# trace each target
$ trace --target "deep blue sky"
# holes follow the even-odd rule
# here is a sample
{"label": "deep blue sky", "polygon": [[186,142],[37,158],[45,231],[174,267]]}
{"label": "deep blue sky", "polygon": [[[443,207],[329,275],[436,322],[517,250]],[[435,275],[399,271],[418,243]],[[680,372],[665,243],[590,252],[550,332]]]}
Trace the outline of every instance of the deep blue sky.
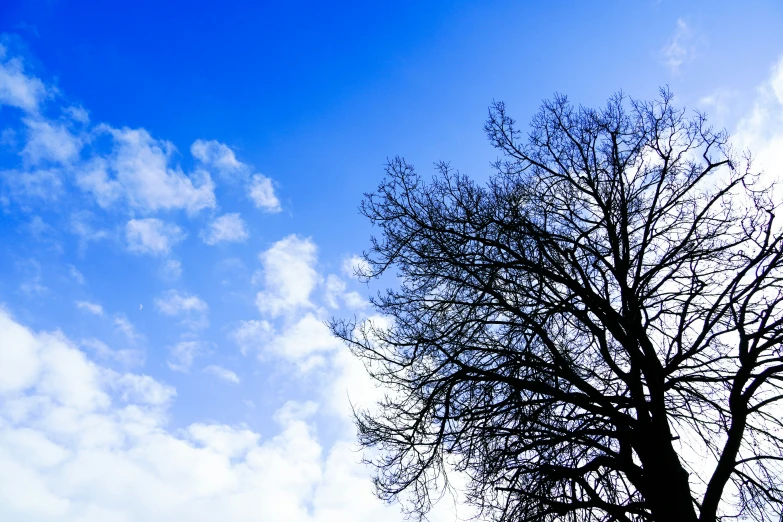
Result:
{"label": "deep blue sky", "polygon": [[[695,98],[716,87],[744,91],[759,83],[780,51],[772,44],[781,16],[780,2],[695,2],[684,5],[667,2],[380,2],[223,2],[219,3],[10,1],[0,13],[0,26],[21,35],[31,54],[69,97],[89,107],[93,120],[131,127],[141,127],[182,147],[203,136],[234,146],[246,161],[281,182],[281,193],[310,234],[318,234],[325,212],[334,226],[356,228],[355,210],[360,194],[376,185],[385,157],[402,154],[422,167],[442,158],[469,172],[484,170],[493,153],[486,145],[481,128],[488,104],[494,99],[504,99],[522,122],[527,121],[542,99],[560,91],[585,104],[599,104],[619,88],[637,97],[651,97],[660,85],[671,85],[681,102],[694,107]],[[693,33],[694,58],[675,78],[661,62],[659,52],[673,32],[678,19],[686,20]],[[349,236],[334,246],[350,249]]]}
{"label": "deep blue sky", "polygon": [[[348,480],[340,463],[357,460],[347,449],[352,439],[346,399],[370,394],[353,361],[325,332],[322,321],[333,315],[372,314],[362,301],[371,290],[351,278],[343,265],[367,246],[371,229],[356,209],[363,196],[381,181],[385,159],[401,154],[426,174],[439,159],[483,180],[495,155],[481,130],[490,102],[503,99],[522,128],[545,99],[560,91],[577,103],[598,107],[618,89],[641,100],[654,97],[661,86],[670,86],[680,106],[707,112],[713,122],[737,134],[774,168],[783,139],[783,75],[782,4],[776,1],[738,2],[609,1],[601,2],[420,1],[416,2],[125,2],[5,0],[0,7],[0,303],[0,318],[33,332],[58,331],[79,363],[56,381],[43,369],[7,392],[0,369],[0,400],[59,400],[92,370],[102,377],[88,388],[111,396],[110,406],[73,406],[81,418],[126,430],[121,412],[140,405],[161,438],[129,438],[111,449],[120,462],[91,466],[76,457],[96,454],[78,449],[93,426],[86,421],[74,424],[72,441],[53,428],[63,411],[0,418],[0,461],[12,440],[46,440],[63,449],[65,457],[48,466],[13,461],[43,485],[25,487],[72,503],[51,515],[37,513],[28,506],[60,504],[39,496],[18,508],[0,470],[0,506],[6,498],[11,520],[107,520],[94,513],[120,513],[128,520],[153,520],[138,507],[139,494],[116,498],[107,488],[83,489],[81,501],[65,485],[67,472],[95,477],[91,484],[112,483],[99,469],[140,464],[140,454],[164,440],[193,452],[183,462],[227,451],[217,432],[241,439],[245,429],[262,437],[255,450],[271,452],[277,442],[293,443],[303,425],[322,452],[303,463],[293,458],[306,450],[278,448],[291,473],[318,468],[321,476],[300,482],[301,498],[279,502],[275,487],[256,484],[243,467],[253,460],[244,453],[227,456],[225,475],[277,504],[302,510],[275,520],[333,520],[319,498],[328,483]],[[208,493],[215,503],[191,513],[189,501],[159,509],[161,520],[209,518],[211,508],[233,520],[255,520],[253,510],[230,511],[228,487]],[[11,326],[4,346],[18,346],[43,368],[53,360],[46,335],[30,344]],[[341,519],[400,519],[395,509],[348,499]],[[150,483],[166,489],[182,469],[172,459],[170,468],[132,476],[122,490]],[[199,143],[238,161],[228,171],[196,151]],[[263,204],[248,195],[253,183],[263,183],[274,197]],[[193,423],[207,423],[216,433],[194,436]],[[367,471],[353,466],[349,475],[366,486]],[[157,388],[127,375],[153,378]],[[11,402],[0,402],[4,412],[16,412]],[[176,398],[152,392],[176,389]]]}

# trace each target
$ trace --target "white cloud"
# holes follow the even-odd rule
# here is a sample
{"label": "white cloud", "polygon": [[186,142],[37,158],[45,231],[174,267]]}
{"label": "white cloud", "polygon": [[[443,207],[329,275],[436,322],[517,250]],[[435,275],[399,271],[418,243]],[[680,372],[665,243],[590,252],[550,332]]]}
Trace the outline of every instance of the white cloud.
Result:
{"label": "white cloud", "polygon": [[309,239],[304,239],[294,235],[290,235],[274,244],[271,248],[259,255],[263,265],[265,289],[257,294],[256,303],[261,313],[273,317],[305,307],[311,307],[310,294],[320,280],[320,276],[314,268],[317,250],[316,245]]}
{"label": "white cloud", "polygon": [[182,317],[182,324],[188,328],[194,330],[205,328],[208,324],[207,314],[209,309],[208,304],[197,296],[185,293],[181,293],[173,289],[166,292],[160,297],[155,299],[154,303],[157,309],[165,315]]}
{"label": "white cloud", "polygon": [[250,353],[260,353],[265,345],[267,344],[274,334],[274,329],[268,321],[258,320],[250,320],[246,321],[241,321],[238,327],[231,332],[230,336],[239,347],[242,354],[246,355]]}
{"label": "white cloud", "polygon": [[169,352],[169,357],[167,364],[172,370],[182,372],[188,372],[197,356],[207,352],[202,342],[197,340],[188,340],[186,341],[181,341],[170,347]]}
{"label": "white cloud", "polygon": [[718,128],[725,127],[728,119],[732,114],[736,108],[738,99],[740,98],[740,92],[723,88],[719,88],[700,98],[697,103],[700,108],[707,113],[710,122]]}
{"label": "white cloud", "polygon": [[8,170],[0,172],[0,176],[5,179],[7,185],[12,195],[19,199],[28,199],[32,198],[50,202],[57,200],[62,195],[63,191],[62,175],[60,171],[56,169],[35,169],[30,171]]}
{"label": "white cloud", "polygon": [[86,311],[94,315],[99,316],[103,316],[104,312],[103,307],[99,304],[86,301],[76,301],[75,303],[78,308]]}
{"label": "white cloud", "polygon": [[739,148],[750,150],[753,156],[754,170],[764,170],[768,179],[780,179],[783,172],[783,56],[772,68],[769,79],[758,88],[755,100],[752,108],[748,114],[741,118],[732,137],[733,144]]}
{"label": "white cloud", "polygon": [[684,63],[693,59],[695,53],[695,49],[693,43],[693,34],[691,29],[687,23],[682,19],[678,19],[676,25],[676,29],[674,34],[667,44],[660,50],[661,58],[663,62],[673,74],[677,74]]}
{"label": "white cloud", "polygon": [[[307,369],[319,363],[321,371],[308,374],[320,404],[288,402],[275,414],[271,436],[262,438],[244,425],[181,422],[191,407],[178,408],[176,428],[169,423],[167,410],[176,397],[176,390],[152,377],[110,369],[111,363],[139,364],[140,351],[114,349],[92,337],[80,343],[84,352],[60,333],[34,333],[0,310],[0,460],[0,520],[85,522],[254,521],[318,522],[399,521],[398,508],[386,506],[373,497],[367,469],[358,463],[344,390],[357,380],[345,372],[341,361],[348,356],[326,329],[310,296],[323,278],[315,271],[316,247],[310,240],[290,235],[262,254],[264,288],[258,297],[263,320],[245,322],[233,335],[247,350],[262,351]],[[171,144],[153,139],[144,130],[117,130],[106,127],[99,131],[110,138],[111,155],[91,161],[92,171],[78,168],[77,173],[102,207],[124,202],[139,213],[182,208],[191,213],[216,206],[210,177],[200,174],[187,176],[174,164]],[[177,227],[158,220],[133,219],[125,229],[130,249],[164,255],[185,234]],[[168,365],[185,372],[210,345],[193,339],[183,339],[170,348]],[[8,89],[0,78],[0,101],[25,109],[33,116],[46,91],[42,88]],[[178,316],[207,314],[207,304],[184,293],[174,300],[160,299]],[[260,205],[270,210],[280,210],[270,181],[261,177]],[[124,314],[107,317],[132,343],[141,337]],[[317,437],[319,422],[326,425],[325,432],[347,434],[325,448]],[[285,323],[278,333],[266,319]],[[454,516],[436,516],[432,520],[454,520]]]}
{"label": "white cloud", "polygon": [[133,367],[143,365],[145,358],[143,353],[139,350],[123,349],[113,349],[103,342],[94,338],[88,338],[80,340],[79,345],[91,351],[99,359],[106,362],[117,363],[123,367]]}
{"label": "white cloud", "polygon": [[139,403],[147,405],[160,406],[168,404],[176,395],[176,391],[173,387],[162,384],[157,381],[150,376],[127,373],[120,375],[113,372],[110,375],[110,386],[114,389],[119,391],[119,397],[122,401],[132,403]]}
{"label": "white cloud", "polygon": [[214,140],[196,140],[191,146],[191,155],[208,168],[215,170],[221,178],[230,181],[243,180],[248,183],[248,195],[257,207],[268,212],[277,212],[281,210],[280,203],[275,193],[272,180],[260,174],[250,175],[253,169],[248,165],[238,160],[233,150],[226,145]]}
{"label": "white cloud", "polygon": [[112,139],[112,149],[109,156],[96,158],[78,173],[78,182],[83,189],[92,192],[98,203],[106,208],[123,196],[131,208],[148,211],[184,209],[192,214],[206,208],[215,208],[214,184],[207,172],[198,171],[189,177],[177,166],[171,164],[174,147],[171,143],[154,139],[145,129],[116,129],[106,125],[100,125],[95,128],[99,133],[108,134]]}
{"label": "white cloud", "polygon": [[240,379],[236,373],[220,366],[214,365],[210,365],[206,367],[205,366],[204,371],[222,380],[236,384],[240,384]]}
{"label": "white cloud", "polygon": [[370,303],[363,298],[355,291],[346,292],[347,285],[344,281],[334,274],[328,274],[324,287],[324,297],[328,306],[334,309],[339,308],[341,300],[347,308],[355,310],[367,307]]}
{"label": "white cloud", "polygon": [[38,78],[27,76],[24,72],[22,61],[16,58],[5,60],[7,52],[6,48],[0,45],[0,89],[0,104],[19,108],[29,113],[35,113],[46,94],[45,86]]}
{"label": "white cloud", "polygon": [[[243,425],[196,422],[179,429],[167,428],[167,409],[176,396],[176,390],[148,376],[114,372],[90,360],[61,334],[33,333],[0,310],[0,414],[0,520],[84,522],[169,522],[173,520],[245,522],[276,520],[291,522],[389,522],[401,520],[397,508],[388,506],[373,497],[367,468],[358,462],[345,394],[347,385],[360,394],[348,374],[329,375],[333,387],[324,388],[323,401],[335,401],[345,417],[330,417],[340,437],[327,448],[317,438],[315,411],[320,405],[313,402],[288,402],[275,413],[276,433],[265,439]],[[455,516],[443,502],[431,518],[434,522],[454,521]],[[334,415],[331,405],[324,413]]]}
{"label": "white cloud", "polygon": [[167,315],[179,315],[184,313],[197,312],[204,313],[208,311],[208,305],[196,295],[184,294],[174,290],[169,290],[160,298],[155,299],[155,305],[161,312]]}
{"label": "white cloud", "polygon": [[21,282],[18,289],[23,293],[29,296],[40,296],[49,292],[49,288],[43,284],[43,272],[39,260],[32,259],[21,260],[14,264],[21,275]]}
{"label": "white cloud", "polygon": [[165,279],[171,281],[177,280],[181,276],[182,272],[182,265],[180,261],[176,260],[168,259],[163,264],[161,268],[160,275]]}
{"label": "white cloud", "polygon": [[211,448],[220,454],[228,456],[230,458],[240,458],[246,456],[257,444],[260,438],[258,434],[248,429],[227,427],[226,425],[194,423],[187,428],[186,432],[189,439],[205,448]]}
{"label": "white cloud", "polygon": [[45,241],[48,238],[56,234],[56,229],[44,221],[41,217],[36,215],[32,217],[26,228],[30,231],[31,236],[39,240]]}
{"label": "white cloud", "polygon": [[341,296],[347,308],[352,310],[356,310],[363,309],[371,305],[370,303],[356,291],[352,291],[345,293]]}
{"label": "white cloud", "polygon": [[24,120],[28,130],[28,140],[22,152],[23,157],[31,164],[35,165],[45,161],[51,161],[64,164],[68,164],[78,159],[79,153],[82,147],[82,140],[62,124],[50,122],[39,118],[37,119],[28,118]]}
{"label": "white cloud", "polygon": [[99,157],[95,157],[79,166],[76,181],[77,185],[83,190],[87,192],[91,192],[97,203],[100,207],[105,208],[109,207],[119,200],[123,194],[123,185],[115,179],[110,178],[108,171],[108,162],[103,158]]}
{"label": "white cloud", "polygon": [[100,240],[108,237],[108,232],[104,230],[95,227],[92,223],[96,218],[90,211],[78,211],[71,215],[70,223],[72,232],[78,236],[80,248],[83,249],[91,242]]}
{"label": "white cloud", "polygon": [[252,177],[249,187],[249,196],[257,208],[273,213],[281,211],[280,202],[275,194],[273,185],[271,179],[259,174],[257,174]]}
{"label": "white cloud", "polygon": [[[60,107],[61,119],[46,118],[38,110],[48,91],[40,79],[24,74],[22,59],[16,58],[6,59],[7,50],[0,44],[0,105],[18,107],[27,113],[19,121],[28,129],[21,155],[27,167],[51,163],[52,168],[25,172],[9,171],[9,184],[16,188],[14,195],[32,195],[51,200],[59,193],[54,189],[65,181],[58,169],[65,169],[73,173],[77,185],[83,190],[92,194],[99,205],[106,208],[124,201],[130,209],[148,213],[163,210],[185,209],[190,215],[216,206],[215,186],[209,173],[201,168],[187,175],[175,161],[175,148],[170,142],[153,138],[145,129],[115,128],[105,124],[89,127],[89,115],[82,107],[70,106]],[[224,170],[241,165],[228,148],[216,142],[196,142],[192,152],[198,159],[207,160]],[[83,160],[81,156],[83,145],[91,141],[108,145],[108,149],[96,150],[90,157]],[[4,142],[15,144],[20,133],[14,130],[1,136]]]}
{"label": "white cloud", "polygon": [[79,284],[84,284],[85,280],[83,275],[75,266],[71,265],[69,265],[69,273],[72,279]]}
{"label": "white cloud", "polygon": [[263,354],[270,354],[287,361],[295,363],[304,372],[318,366],[322,366],[326,362],[325,355],[343,347],[342,342],[333,336],[324,321],[311,313],[307,313],[295,322],[289,325],[279,334],[272,338],[264,348]]}
{"label": "white cloud", "polygon": [[226,145],[214,140],[204,140],[198,139],[190,147],[191,155],[206,166],[215,168],[222,177],[229,179],[233,179],[248,172],[249,168],[247,165],[237,160],[236,156],[233,150]]}
{"label": "white cloud", "polygon": [[200,236],[205,243],[210,245],[214,245],[220,242],[240,242],[246,240],[249,236],[247,226],[238,213],[229,213],[218,217],[209,224],[205,229],[201,231]]}
{"label": "white cloud", "polygon": [[347,276],[353,279],[361,280],[367,277],[371,272],[371,268],[368,262],[358,255],[353,255],[343,260],[342,267],[342,272]]}
{"label": "white cloud", "polygon": [[339,308],[338,298],[346,291],[346,283],[334,274],[329,274],[326,279],[325,286],[325,298],[329,307],[334,308]]}
{"label": "white cloud", "polygon": [[113,318],[113,322],[117,330],[119,330],[129,341],[134,342],[142,338],[142,336],[138,333],[133,325],[124,314],[118,314]]}
{"label": "white cloud", "polygon": [[168,254],[172,246],[184,239],[187,236],[181,228],[173,224],[167,223],[156,218],[146,218],[142,219],[132,219],[126,223],[126,237],[128,248],[131,252],[155,255],[161,255]]}
{"label": "white cloud", "polygon": [[90,411],[108,406],[109,396],[100,388],[101,377],[98,368],[93,364],[58,332],[35,335],[11,319],[5,311],[0,310],[0,333],[3,349],[0,353],[0,393],[14,395],[33,387],[41,393],[55,395],[60,404],[82,410]]}
{"label": "white cloud", "polygon": [[72,119],[72,120],[82,124],[86,124],[89,123],[89,114],[87,110],[80,106],[71,106],[63,108],[63,112]]}

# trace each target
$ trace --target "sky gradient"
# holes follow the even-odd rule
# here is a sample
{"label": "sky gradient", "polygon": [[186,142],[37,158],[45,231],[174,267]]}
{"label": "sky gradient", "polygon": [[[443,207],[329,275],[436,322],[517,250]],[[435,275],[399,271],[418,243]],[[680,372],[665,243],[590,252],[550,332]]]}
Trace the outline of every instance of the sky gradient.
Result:
{"label": "sky gradient", "polygon": [[[705,112],[716,126],[728,129],[738,150],[752,149],[758,167],[775,177],[783,167],[783,7],[779,2],[472,2],[322,3],[298,1],[246,3],[25,1],[7,0],[0,9],[0,517],[10,521],[319,521],[402,521],[398,506],[386,506],[371,495],[370,471],[358,463],[349,403],[369,407],[381,393],[365,377],[363,367],[329,333],[324,322],[331,317],[374,317],[366,298],[394,278],[369,286],[358,281],[354,272],[373,232],[356,207],[381,179],[386,159],[400,154],[426,175],[440,159],[479,179],[487,179],[495,154],[481,130],[490,102],[502,99],[519,123],[528,122],[543,100],[558,92],[585,106],[600,106],[616,91],[648,100],[668,85],[680,107]],[[446,498],[435,510],[433,521],[454,520],[455,503]]]}

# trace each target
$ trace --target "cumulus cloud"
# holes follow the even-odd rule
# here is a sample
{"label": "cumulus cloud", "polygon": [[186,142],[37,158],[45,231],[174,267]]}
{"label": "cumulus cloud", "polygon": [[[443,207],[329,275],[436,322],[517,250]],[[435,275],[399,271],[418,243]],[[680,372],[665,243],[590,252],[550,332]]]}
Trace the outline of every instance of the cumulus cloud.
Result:
{"label": "cumulus cloud", "polygon": [[258,174],[253,176],[249,185],[249,196],[257,208],[273,213],[281,211],[280,203],[275,193],[271,178]]}
{"label": "cumulus cloud", "polygon": [[342,342],[333,336],[322,318],[318,317],[312,313],[306,313],[300,318],[282,330],[264,345],[262,355],[272,355],[280,359],[295,363],[299,369],[305,372],[313,368],[324,365],[327,361],[325,357],[328,353],[333,352],[343,347]]}
{"label": "cumulus cloud", "polygon": [[329,274],[326,279],[325,285],[325,298],[328,305],[332,308],[339,308],[338,298],[346,291],[346,283],[334,274]]}
{"label": "cumulus cloud", "polygon": [[236,373],[220,366],[214,365],[210,365],[206,367],[205,366],[204,371],[220,379],[234,384],[240,384],[240,379]]}
{"label": "cumulus cloud", "polygon": [[311,307],[310,294],[321,279],[314,267],[316,261],[317,247],[310,239],[290,235],[274,244],[271,248],[259,255],[263,266],[263,277],[265,289],[257,294],[256,303],[262,314],[273,317],[305,307]]}
{"label": "cumulus cloud", "polygon": [[110,387],[118,392],[118,398],[122,401],[128,403],[140,403],[155,406],[160,406],[167,405],[176,395],[176,391],[172,386],[165,385],[146,375],[140,375],[127,373],[122,375],[115,372],[111,372]]}
{"label": "cumulus cloud", "polygon": [[[172,520],[246,522],[275,519],[290,522],[399,521],[399,514],[373,497],[367,470],[358,463],[346,392],[364,394],[356,382],[367,382],[360,363],[347,355],[323,324],[324,312],[311,298],[324,279],[316,272],[316,248],[311,240],[289,235],[261,255],[263,288],[257,297],[261,319],[241,323],[231,335],[244,350],[295,364],[305,371],[318,366],[307,378],[317,402],[286,402],[276,413],[270,436],[263,438],[243,424],[187,422],[190,406],[178,409],[176,426],[169,419],[169,408],[177,398],[176,389],[154,378],[119,367],[143,364],[141,351],[116,349],[89,335],[76,346],[61,333],[32,332],[0,309],[0,471],[0,520],[87,522],[168,522]],[[193,213],[216,207],[214,188],[206,164],[220,176],[220,161],[230,170],[232,157],[213,143],[190,149],[201,165],[190,175],[177,166],[174,146],[140,129],[118,129],[100,125],[84,131],[97,140],[90,160],[79,159],[85,152],[48,138],[35,145],[28,141],[17,147],[28,163],[73,163],[66,177],[57,169],[31,169],[50,173],[50,184],[26,182],[44,197],[50,197],[56,180],[61,188],[73,179],[104,208],[124,205],[135,215],[178,209]],[[56,137],[61,120],[43,120],[38,109],[47,92],[41,81],[25,76],[20,63],[10,63],[0,52],[0,102],[20,108],[30,120],[48,124],[42,133]],[[124,230],[130,251],[164,256],[185,234],[178,226],[151,218],[129,220]],[[197,296],[173,291],[164,293],[154,304],[161,313],[187,321],[205,319],[209,307]],[[199,357],[208,357],[210,344],[193,338],[192,331],[170,346],[167,363],[174,371],[189,371]],[[281,210],[271,180],[248,170],[244,180],[257,207],[271,211]],[[130,346],[141,337],[125,315],[104,313],[105,320],[125,335]],[[240,377],[224,367],[211,364],[197,367],[230,383]],[[345,283],[337,279],[331,286],[336,303],[348,302]],[[60,109],[86,126],[90,120],[85,113]],[[316,436],[322,422],[331,438],[327,447]],[[452,514],[439,518],[436,512],[432,521],[455,519]],[[79,147],[84,136],[74,131]],[[350,360],[358,373],[348,373]],[[74,279],[83,279],[74,269]]]}
{"label": "cumulus cloud", "polygon": [[112,138],[111,153],[105,158],[97,158],[78,174],[78,181],[82,188],[92,193],[99,204],[105,207],[124,197],[130,207],[144,211],[183,209],[191,213],[215,206],[214,184],[208,173],[201,171],[194,174],[194,179],[186,175],[179,167],[172,164],[172,156],[176,149],[170,142],[154,139],[145,129],[116,129],[106,125],[99,125],[96,129]]}
{"label": "cumulus cloud", "polygon": [[[144,128],[116,128],[107,124],[91,125],[87,111],[81,106],[51,104],[46,112],[59,111],[59,118],[49,117],[41,109],[42,101],[57,88],[47,88],[40,79],[25,73],[23,59],[9,56],[6,48],[0,44],[0,104],[23,110],[18,116],[19,129],[10,128],[1,135],[3,143],[17,149],[24,164],[22,169],[8,169],[3,176],[14,197],[30,196],[52,200],[63,191],[63,186],[74,181],[81,190],[91,194],[99,206],[106,209],[113,208],[122,203],[130,210],[145,213],[182,209],[192,215],[202,210],[216,207],[215,187],[210,171],[225,179],[241,180],[258,207],[271,212],[280,211],[280,206],[271,180],[259,174],[253,175],[253,168],[239,161],[231,148],[216,141],[196,140],[189,150],[198,163],[194,172],[184,172],[178,163],[176,147],[168,141],[154,137]],[[89,142],[91,149],[84,148]]]}
{"label": "cumulus cloud", "polygon": [[23,121],[27,125],[28,138],[22,154],[26,161],[33,165],[46,161],[69,164],[78,159],[82,144],[82,138],[72,133],[64,124],[51,122],[40,118],[36,119],[28,118]]}
{"label": "cumulus cloud", "polygon": [[371,268],[368,262],[358,255],[353,255],[344,259],[342,265],[342,272],[347,276],[353,279],[361,280],[367,277],[371,272]]}
{"label": "cumulus cloud", "polygon": [[143,219],[132,219],[127,222],[126,227],[126,237],[128,249],[130,252],[154,255],[164,255],[169,253],[172,246],[184,239],[186,235],[182,229],[174,224],[168,223],[156,218],[145,218]]}
{"label": "cumulus cloud", "polygon": [[327,305],[334,309],[340,308],[340,301],[349,309],[359,309],[364,308],[370,304],[356,291],[346,291],[347,287],[346,282],[334,274],[329,274],[324,285],[324,297]]}
{"label": "cumulus cloud", "polygon": [[190,147],[191,155],[206,166],[216,169],[219,175],[229,179],[233,179],[237,176],[245,173],[250,169],[247,165],[237,160],[236,156],[233,150],[226,145],[215,140],[204,140],[198,139]]}
{"label": "cumulus cloud", "polygon": [[347,308],[351,310],[358,310],[366,308],[370,306],[370,302],[365,299],[362,295],[355,291],[351,291],[345,293],[341,296]]}
{"label": "cumulus cloud", "polygon": [[274,417],[279,432],[265,441],[247,427],[198,422],[172,432],[166,428],[166,407],[177,396],[174,389],[147,376],[112,372],[90,361],[62,335],[33,333],[0,311],[0,341],[4,347],[0,376],[0,516],[4,520],[57,520],[67,522],[167,522],[171,520],[249,522],[273,519],[291,522],[397,520],[399,515],[372,497],[365,469],[358,463],[349,443],[339,442],[329,449],[321,447],[312,423],[315,404],[287,402]]}
{"label": "cumulus cloud", "polygon": [[248,165],[238,160],[235,153],[229,146],[214,140],[196,140],[191,147],[191,155],[199,161],[203,167],[215,172],[223,179],[227,181],[242,181],[247,185],[248,195],[258,209],[273,213],[281,210],[280,203],[275,193],[273,182],[270,178],[260,174],[252,174],[253,169]]}
{"label": "cumulus cloud", "polygon": [[35,113],[46,94],[46,88],[40,79],[26,75],[24,71],[23,62],[18,58],[7,58],[7,48],[0,44],[0,104],[18,108],[30,113]]}
{"label": "cumulus cloud", "polygon": [[[46,162],[53,168],[31,172],[18,172],[15,178],[27,177],[16,184],[32,193],[51,194],[51,190],[33,190],[45,180],[50,186],[55,178],[62,185],[62,180],[57,167],[68,167],[74,171],[77,184],[84,190],[92,194],[100,206],[108,207],[123,199],[131,209],[152,212],[160,210],[183,209],[192,214],[215,205],[214,184],[206,171],[198,171],[189,176],[173,161],[174,147],[171,143],[153,138],[145,129],[114,128],[104,124],[74,132],[63,120],[49,119],[38,110],[47,90],[41,80],[25,74],[22,60],[18,58],[6,59],[6,49],[0,45],[0,103],[23,109],[28,115],[20,119],[26,129],[26,141],[20,153],[28,168]],[[109,151],[95,153],[85,161],[81,161],[80,153],[85,142],[96,137],[109,137]],[[83,126],[89,123],[87,112],[81,107],[65,106],[59,110],[73,122],[77,122]]]}
{"label": "cumulus cloud", "polygon": [[238,213],[229,213],[218,217],[209,224],[205,229],[201,231],[200,236],[205,243],[210,245],[214,245],[221,242],[240,242],[246,240],[249,236],[246,224],[241,218]]}
{"label": "cumulus cloud", "polygon": [[767,176],[779,180],[783,169],[783,56],[773,67],[767,81],[758,88],[753,106],[749,113],[740,119],[732,136],[733,144],[741,149],[746,149],[752,151],[755,168],[764,170]]}

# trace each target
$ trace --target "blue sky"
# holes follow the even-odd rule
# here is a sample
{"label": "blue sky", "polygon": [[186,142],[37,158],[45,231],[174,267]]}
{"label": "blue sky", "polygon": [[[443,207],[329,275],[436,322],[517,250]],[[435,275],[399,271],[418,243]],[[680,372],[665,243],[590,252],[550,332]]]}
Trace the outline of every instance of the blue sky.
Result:
{"label": "blue sky", "polygon": [[[367,381],[361,366],[329,334],[322,322],[333,316],[373,317],[365,298],[376,289],[357,282],[351,270],[373,231],[357,212],[359,202],[381,179],[386,158],[401,154],[425,173],[440,159],[479,179],[487,178],[494,155],[481,130],[489,102],[503,99],[518,121],[525,123],[543,100],[558,91],[585,105],[599,106],[617,89],[646,100],[668,84],[682,107],[706,112],[715,125],[729,129],[737,147],[753,149],[758,165],[773,175],[783,163],[783,43],[778,36],[783,10],[779,2],[421,2],[371,3],[261,2],[257,3],[6,1],[0,9],[0,422],[0,517],[4,520],[162,521],[167,520],[403,520],[396,506],[385,506],[370,495],[369,471],[357,463],[348,399],[369,407],[380,392]],[[433,519],[453,520],[454,503],[443,502]]]}

